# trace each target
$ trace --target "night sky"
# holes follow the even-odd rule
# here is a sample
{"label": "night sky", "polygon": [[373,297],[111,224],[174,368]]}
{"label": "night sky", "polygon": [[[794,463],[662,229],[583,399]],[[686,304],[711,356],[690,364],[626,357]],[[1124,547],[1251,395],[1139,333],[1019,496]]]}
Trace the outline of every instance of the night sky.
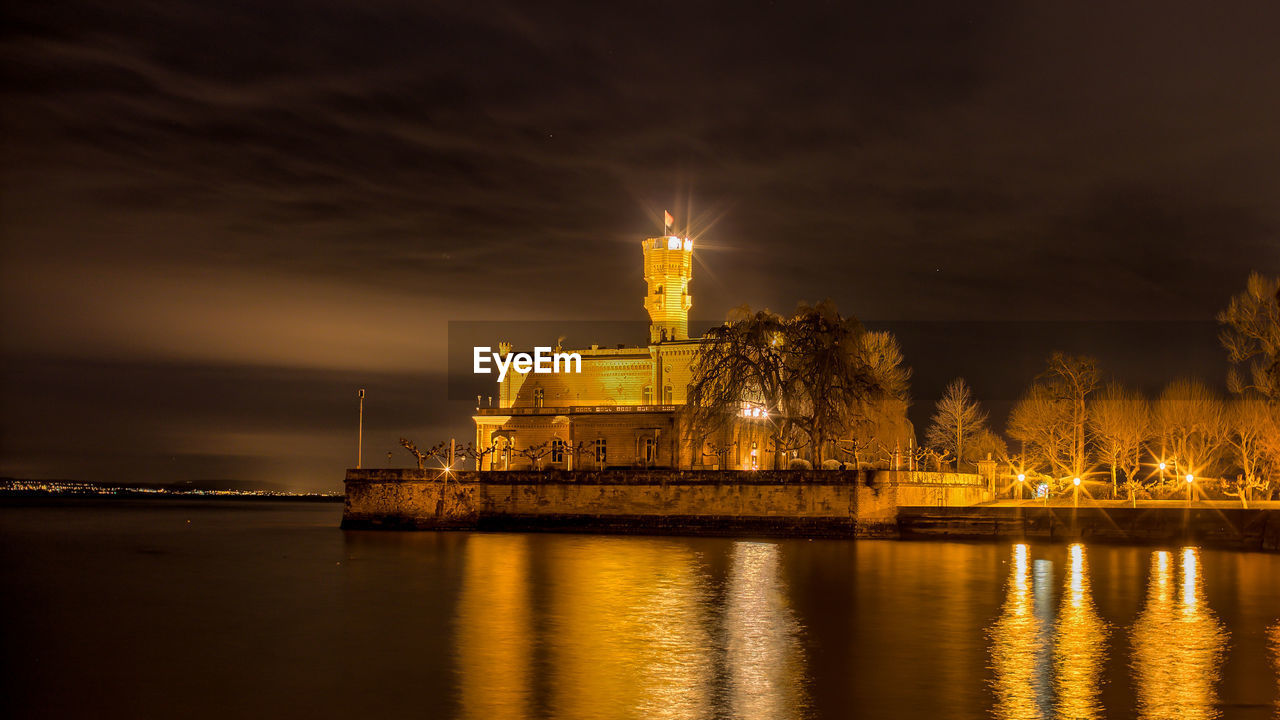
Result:
{"label": "night sky", "polygon": [[423,442],[471,437],[468,403],[446,400],[445,360],[449,321],[643,320],[639,238],[656,232],[665,207],[698,236],[693,317],[716,321],[742,302],[781,310],[830,296],[844,312],[901,330],[915,375],[913,419],[922,424],[946,379],[965,374],[1003,427],[1002,407],[1024,389],[1051,349],[1098,353],[1109,375],[1148,388],[1189,372],[1219,385],[1226,366],[1210,321],[1253,271],[1280,272],[1280,3],[983,3],[612,3],[166,2],[6,3],[0,32],[2,379],[0,475],[142,482],[232,478],[335,491],[355,456],[355,388],[366,386],[366,464],[381,465],[401,434]]}

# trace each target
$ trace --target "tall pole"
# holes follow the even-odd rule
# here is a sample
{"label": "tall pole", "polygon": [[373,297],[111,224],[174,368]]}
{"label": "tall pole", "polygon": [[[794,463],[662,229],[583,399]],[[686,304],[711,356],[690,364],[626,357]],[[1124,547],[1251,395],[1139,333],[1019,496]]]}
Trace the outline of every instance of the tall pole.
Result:
{"label": "tall pole", "polygon": [[362,465],[362,442],[363,420],[363,400],[365,396],[365,388],[358,389],[359,412],[358,417],[358,442],[357,469],[360,469]]}

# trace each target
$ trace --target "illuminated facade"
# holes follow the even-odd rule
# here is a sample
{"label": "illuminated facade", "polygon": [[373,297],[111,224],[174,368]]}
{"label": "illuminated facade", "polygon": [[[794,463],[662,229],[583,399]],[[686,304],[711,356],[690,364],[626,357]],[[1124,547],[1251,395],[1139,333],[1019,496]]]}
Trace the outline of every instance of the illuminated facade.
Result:
{"label": "illuminated facade", "polygon": [[[647,292],[643,303],[651,321],[647,346],[573,350],[582,357],[581,373],[542,374],[509,372],[500,384],[496,406],[476,409],[476,447],[497,447],[479,469],[599,469],[624,467],[701,468],[769,468],[773,459],[765,457],[765,436],[761,422],[742,422],[705,447],[691,448],[683,409],[692,379],[691,367],[702,339],[688,337],[688,314],[693,302],[688,288],[692,276],[693,240],[669,234],[642,241],[643,265]],[[545,457],[530,458],[519,451],[547,443]],[[500,352],[512,351],[504,344]]]}

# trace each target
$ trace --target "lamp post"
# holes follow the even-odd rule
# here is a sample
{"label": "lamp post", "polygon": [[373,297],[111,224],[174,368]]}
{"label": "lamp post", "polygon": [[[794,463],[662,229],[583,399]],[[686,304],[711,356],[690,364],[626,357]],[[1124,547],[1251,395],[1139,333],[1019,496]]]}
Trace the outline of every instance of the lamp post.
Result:
{"label": "lamp post", "polygon": [[1187,503],[1190,504],[1192,498],[1194,479],[1193,474],[1189,473],[1185,475],[1185,477],[1187,492]]}
{"label": "lamp post", "polygon": [[363,416],[363,400],[365,396],[365,388],[360,388],[357,393],[358,399],[358,440],[357,469],[362,468],[362,438]]}
{"label": "lamp post", "polygon": [[1025,488],[1025,483],[1026,477],[1025,473],[1019,473],[1017,476],[1018,486],[1019,488],[1018,499],[1022,501],[1022,494]]}
{"label": "lamp post", "polygon": [[1073,478],[1073,506],[1078,507],[1078,502],[1079,490],[1082,482],[1081,478],[1077,476]]}

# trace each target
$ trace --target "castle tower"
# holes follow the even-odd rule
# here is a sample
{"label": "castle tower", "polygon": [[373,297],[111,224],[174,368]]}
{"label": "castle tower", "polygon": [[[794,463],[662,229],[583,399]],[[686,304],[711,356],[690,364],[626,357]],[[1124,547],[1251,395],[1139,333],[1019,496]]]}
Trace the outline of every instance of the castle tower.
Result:
{"label": "castle tower", "polygon": [[674,235],[647,238],[643,241],[644,271],[647,288],[645,307],[651,320],[650,333],[650,342],[655,343],[667,340],[684,340],[688,338],[688,312],[692,302],[688,289],[692,268],[692,240]]}

